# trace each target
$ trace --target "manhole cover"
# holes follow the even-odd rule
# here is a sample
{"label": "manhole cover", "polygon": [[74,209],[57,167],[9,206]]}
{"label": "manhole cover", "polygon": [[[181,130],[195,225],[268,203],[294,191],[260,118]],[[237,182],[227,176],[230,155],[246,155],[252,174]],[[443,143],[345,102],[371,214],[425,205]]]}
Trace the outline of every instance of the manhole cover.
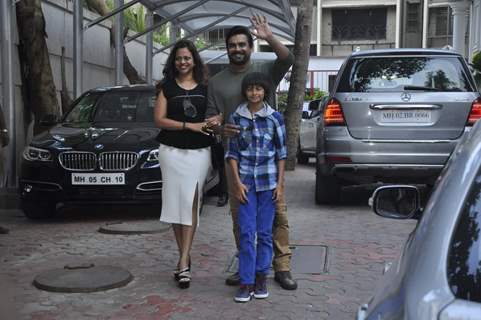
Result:
{"label": "manhole cover", "polygon": [[[323,274],[328,272],[328,247],[324,245],[292,245],[290,247],[292,252],[291,265],[291,272],[297,274]],[[238,259],[237,255],[233,255],[229,261],[226,271],[228,273],[233,273],[238,271]]]}
{"label": "manhole cover", "polygon": [[99,228],[98,232],[109,234],[122,234],[126,235],[147,234],[151,234],[164,232],[170,229],[170,225],[161,223],[157,220],[152,221],[132,222],[119,222],[107,224]]}
{"label": "manhole cover", "polygon": [[41,273],[33,280],[33,285],[39,289],[55,292],[76,293],[81,293],[101,291],[107,290],[124,286],[134,279],[130,272],[119,267],[109,266],[96,266],[93,264],[79,264],[77,265],[68,265],[63,268],[55,269]]}

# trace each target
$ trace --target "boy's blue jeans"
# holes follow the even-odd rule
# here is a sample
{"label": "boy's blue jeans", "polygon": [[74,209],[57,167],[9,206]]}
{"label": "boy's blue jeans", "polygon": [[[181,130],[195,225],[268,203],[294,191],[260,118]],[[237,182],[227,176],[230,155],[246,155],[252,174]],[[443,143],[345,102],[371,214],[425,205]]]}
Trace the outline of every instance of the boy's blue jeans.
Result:
{"label": "boy's blue jeans", "polygon": [[[263,191],[256,192],[252,185],[247,193],[248,203],[240,203],[238,217],[240,245],[239,256],[239,272],[241,284],[255,284],[255,273],[267,274],[271,265],[273,252],[272,233],[273,221],[275,213],[275,204],[272,198],[273,194],[273,190]],[[257,247],[256,244],[256,232],[257,234]]]}

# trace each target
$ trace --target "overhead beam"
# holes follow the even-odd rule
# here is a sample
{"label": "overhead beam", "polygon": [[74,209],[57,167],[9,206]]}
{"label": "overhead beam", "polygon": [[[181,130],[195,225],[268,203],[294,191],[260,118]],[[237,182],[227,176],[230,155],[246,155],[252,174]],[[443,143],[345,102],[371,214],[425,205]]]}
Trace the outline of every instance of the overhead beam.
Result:
{"label": "overhead beam", "polygon": [[109,13],[94,20],[87,24],[84,28],[84,30],[86,30],[93,26],[98,24],[101,22],[126,9],[141,1],[142,0],[132,0],[132,1],[117,8],[116,8]]}

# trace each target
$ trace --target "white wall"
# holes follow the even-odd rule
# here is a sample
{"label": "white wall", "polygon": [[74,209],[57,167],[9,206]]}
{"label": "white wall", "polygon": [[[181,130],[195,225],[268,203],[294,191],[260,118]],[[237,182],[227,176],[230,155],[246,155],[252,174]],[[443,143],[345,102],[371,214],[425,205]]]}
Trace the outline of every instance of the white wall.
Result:
{"label": "white wall", "polygon": [[470,27],[470,43],[469,48],[470,58],[473,54],[475,52],[481,51],[481,0],[474,0],[471,8]]}

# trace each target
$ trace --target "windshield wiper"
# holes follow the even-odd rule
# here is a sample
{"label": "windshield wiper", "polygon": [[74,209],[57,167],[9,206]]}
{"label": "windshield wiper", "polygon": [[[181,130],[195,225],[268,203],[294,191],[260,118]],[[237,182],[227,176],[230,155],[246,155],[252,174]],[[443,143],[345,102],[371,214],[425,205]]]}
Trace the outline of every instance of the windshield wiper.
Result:
{"label": "windshield wiper", "polygon": [[407,85],[402,88],[405,90],[411,90],[428,91],[440,91],[440,89],[434,88],[433,87],[419,86]]}

